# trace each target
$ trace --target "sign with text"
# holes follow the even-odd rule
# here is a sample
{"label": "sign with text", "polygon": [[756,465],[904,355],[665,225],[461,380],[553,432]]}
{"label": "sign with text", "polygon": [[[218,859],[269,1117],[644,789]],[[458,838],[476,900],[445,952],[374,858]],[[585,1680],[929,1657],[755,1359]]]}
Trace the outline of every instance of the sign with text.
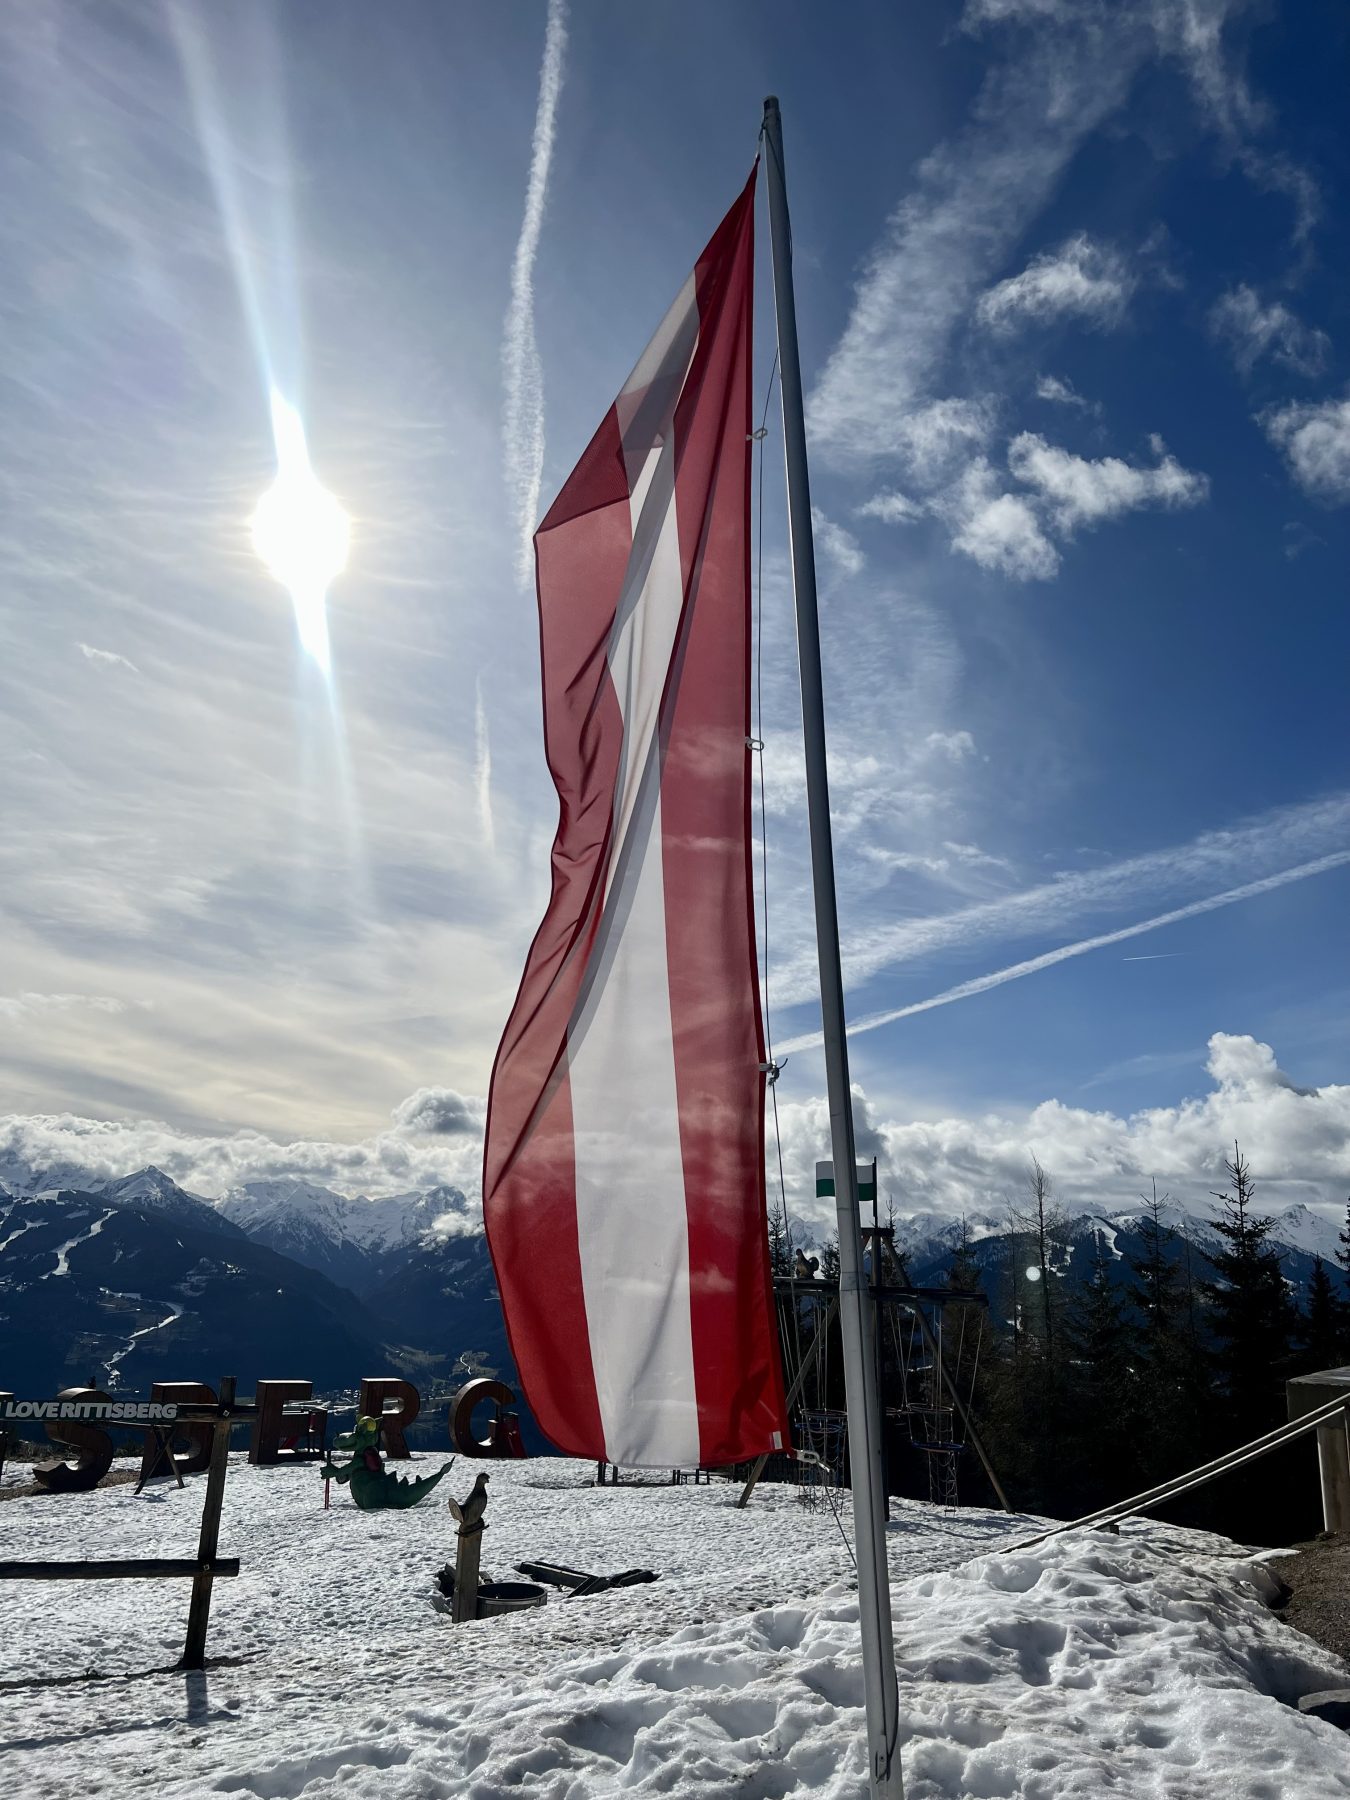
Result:
{"label": "sign with text", "polygon": [[0,1425],[10,1424],[76,1421],[133,1424],[163,1424],[176,1420],[179,1414],[178,1404],[171,1402],[92,1400],[64,1400],[59,1399],[42,1401],[7,1401],[0,1404]]}

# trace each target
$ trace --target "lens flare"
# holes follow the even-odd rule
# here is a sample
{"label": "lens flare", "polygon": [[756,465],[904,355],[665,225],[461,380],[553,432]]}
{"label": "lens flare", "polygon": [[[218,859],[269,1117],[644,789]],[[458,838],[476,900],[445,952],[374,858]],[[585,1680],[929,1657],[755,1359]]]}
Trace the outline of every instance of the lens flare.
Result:
{"label": "lens flare", "polygon": [[252,542],[263,564],[291,596],[301,646],[327,677],[332,670],[326,611],[327,588],[346,565],[350,538],[350,519],[336,498],[318,481],[310,464],[302,421],[297,411],[273,388],[271,395],[272,426],[277,460],[277,478],[258,503],[251,521]]}

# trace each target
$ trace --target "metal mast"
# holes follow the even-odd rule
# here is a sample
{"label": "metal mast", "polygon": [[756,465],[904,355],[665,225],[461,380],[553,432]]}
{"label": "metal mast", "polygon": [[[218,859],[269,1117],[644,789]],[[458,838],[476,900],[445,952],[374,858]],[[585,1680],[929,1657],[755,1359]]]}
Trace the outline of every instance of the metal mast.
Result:
{"label": "metal mast", "polygon": [[763,116],[782,403],[792,568],[798,645],[811,854],[840,1256],[839,1288],[868,1735],[870,1793],[874,1800],[904,1800],[898,1747],[898,1695],[893,1650],[873,1321],[874,1304],[864,1273],[830,820],[816,579],[803,402],[793,291],[791,232],[785,182],[781,118],[776,96],[765,100]]}

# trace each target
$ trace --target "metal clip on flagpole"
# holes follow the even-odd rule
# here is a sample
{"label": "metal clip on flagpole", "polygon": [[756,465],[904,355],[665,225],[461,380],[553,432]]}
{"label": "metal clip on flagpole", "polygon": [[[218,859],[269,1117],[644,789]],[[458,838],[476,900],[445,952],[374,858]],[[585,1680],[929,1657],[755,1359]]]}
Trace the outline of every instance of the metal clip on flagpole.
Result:
{"label": "metal clip on flagpole", "polygon": [[839,1287],[868,1736],[870,1793],[874,1800],[904,1800],[898,1744],[899,1714],[892,1634],[881,1463],[882,1441],[871,1312],[874,1305],[864,1274],[830,821],[817,598],[803,403],[792,277],[791,231],[785,183],[781,119],[777,98],[766,98],[763,116],[782,398],[791,551],[805,747],[808,811],[840,1256]]}

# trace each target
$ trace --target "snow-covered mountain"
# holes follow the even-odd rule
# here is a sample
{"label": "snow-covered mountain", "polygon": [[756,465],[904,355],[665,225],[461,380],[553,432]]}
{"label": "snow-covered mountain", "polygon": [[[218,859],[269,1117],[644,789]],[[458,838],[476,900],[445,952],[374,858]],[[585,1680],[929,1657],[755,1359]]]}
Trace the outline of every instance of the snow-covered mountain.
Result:
{"label": "snow-covered mountain", "polygon": [[379,1281],[384,1261],[396,1252],[407,1251],[425,1241],[472,1235],[481,1228],[480,1216],[460,1190],[446,1185],[377,1199],[347,1196],[299,1179],[256,1181],[231,1189],[215,1203],[217,1212],[252,1238],[362,1293]]}
{"label": "snow-covered mountain", "polygon": [[0,1385],[40,1395],[90,1380],[113,1391],[145,1392],[154,1379],[215,1379],[229,1372],[247,1384],[261,1377],[302,1373],[324,1388],[349,1385],[376,1368],[402,1369],[391,1341],[403,1338],[347,1291],[317,1272],[258,1243],[202,1202],[153,1186],[139,1193],[133,1180],[122,1194],[52,1188],[0,1202]]}
{"label": "snow-covered mountain", "polygon": [[179,1223],[196,1230],[209,1231],[228,1236],[238,1235],[228,1219],[207,1201],[183,1189],[162,1171],[152,1165],[130,1175],[110,1181],[95,1190],[110,1204]]}
{"label": "snow-covered mountain", "polygon": [[[1127,1287],[1133,1279],[1130,1262],[1144,1258],[1147,1246],[1140,1230],[1149,1210],[1140,1204],[1111,1213],[1087,1208],[1062,1208],[1063,1223],[1052,1244],[1051,1267],[1070,1284],[1089,1278],[1100,1248],[1114,1280]],[[1334,1278],[1338,1273],[1339,1221],[1300,1203],[1275,1215],[1267,1242],[1281,1257],[1285,1279],[1298,1294],[1304,1290],[1313,1270],[1314,1258],[1320,1256]],[[942,1284],[961,1235],[961,1222],[940,1214],[918,1212],[896,1217],[897,1241],[906,1257],[911,1279],[918,1285]],[[1012,1228],[1008,1215],[969,1215],[966,1220],[972,1252],[986,1291],[993,1295],[1005,1290],[1011,1253],[1023,1250],[1026,1241]],[[1170,1201],[1159,1208],[1159,1223],[1172,1233],[1170,1255],[1178,1260],[1184,1257],[1187,1240],[1198,1259],[1197,1278],[1212,1279],[1207,1257],[1220,1245],[1213,1212],[1195,1213]]]}
{"label": "snow-covered mountain", "polygon": [[1299,1249],[1312,1256],[1319,1256],[1330,1265],[1341,1248],[1340,1232],[1345,1220],[1330,1218],[1301,1203],[1295,1203],[1276,1216],[1271,1236],[1278,1243]]}
{"label": "snow-covered mountain", "polygon": [[458,1189],[443,1185],[372,1201],[295,1179],[251,1182],[212,1202],[191,1194],[154,1166],[114,1178],[91,1176],[67,1183],[48,1171],[10,1164],[0,1200],[0,1383],[99,1378],[127,1383],[234,1368],[240,1375],[295,1368],[323,1383],[352,1382],[380,1367],[436,1370],[470,1348],[504,1371],[510,1367],[500,1309],[478,1209]]}

